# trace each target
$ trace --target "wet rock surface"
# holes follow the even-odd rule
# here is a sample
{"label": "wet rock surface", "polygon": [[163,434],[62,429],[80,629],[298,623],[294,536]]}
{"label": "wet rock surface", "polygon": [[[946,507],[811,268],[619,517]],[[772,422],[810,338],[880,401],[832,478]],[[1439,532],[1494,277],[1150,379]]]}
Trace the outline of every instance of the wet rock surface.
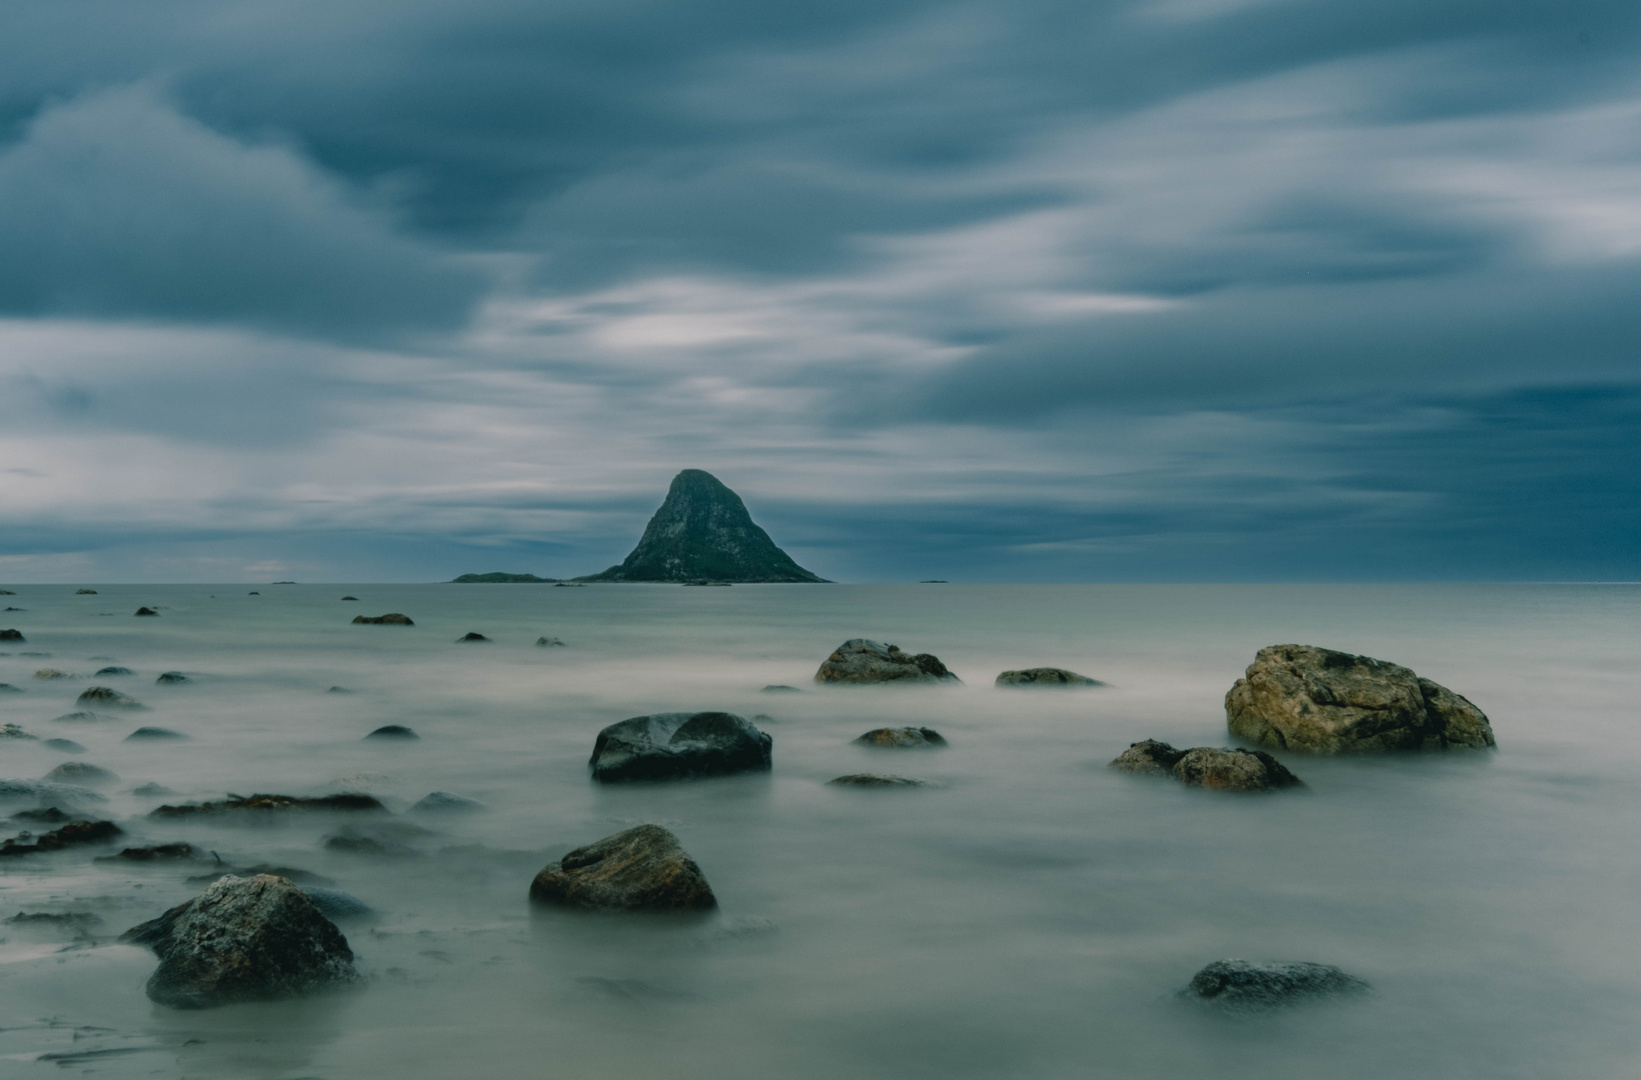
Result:
{"label": "wet rock surface", "polygon": [[1200,747],[1182,750],[1157,740],[1145,740],[1133,744],[1109,764],[1116,769],[1143,774],[1169,776],[1189,786],[1228,791],[1264,791],[1304,785],[1295,775],[1268,753],[1237,748]]}
{"label": "wet rock surface", "polygon": [[414,626],[414,622],[406,615],[399,613],[390,613],[373,617],[363,616],[358,616],[351,620],[353,624],[396,625],[407,626]]}
{"label": "wet rock surface", "polygon": [[868,773],[858,773],[839,776],[827,782],[831,785],[852,787],[893,788],[922,787],[928,786],[927,782],[919,779],[890,774]]}
{"label": "wet rock surface", "polygon": [[8,641],[25,642],[26,639],[19,630],[13,628],[8,629],[0,629],[0,641]]}
{"label": "wet rock surface", "polygon": [[943,747],[948,745],[944,737],[934,730],[926,727],[875,728],[854,739],[856,743],[875,747],[892,748],[912,748]]}
{"label": "wet rock surface", "polygon": [[310,798],[274,794],[254,794],[248,797],[230,796],[223,800],[193,804],[163,805],[150,812],[150,817],[171,818],[230,813],[293,811],[385,812],[385,807],[374,796],[358,793],[340,793]]}
{"label": "wet rock surface", "polygon": [[100,686],[96,686],[87,689],[78,696],[75,704],[107,708],[138,709],[146,708],[141,703],[116,689]]}
{"label": "wet rock surface", "polygon": [[114,855],[104,857],[103,861],[160,862],[187,861],[201,858],[201,854],[190,844],[185,841],[140,847],[127,847]]}
{"label": "wet rock surface", "polygon": [[477,632],[469,632],[461,638],[457,639],[457,643],[486,643],[492,640],[486,636]]}
{"label": "wet rock surface", "polygon": [[771,769],[773,739],[740,715],[720,712],[656,714],[631,718],[603,729],[597,737],[590,764],[594,778],[603,782],[677,778]]}
{"label": "wet rock surface", "polygon": [[1274,963],[1230,959],[1213,962],[1201,969],[1181,993],[1183,997],[1208,1002],[1233,1010],[1262,1011],[1287,1007],[1326,998],[1364,994],[1371,988],[1367,983],[1333,966],[1307,962],[1286,962]]}
{"label": "wet rock surface", "polygon": [[1027,669],[1005,671],[996,676],[995,685],[1001,687],[1021,688],[1025,687],[1056,688],[1097,687],[1107,685],[1099,680],[1063,669],[1050,667],[1040,667]]}
{"label": "wet rock surface", "polygon": [[815,682],[828,683],[861,684],[890,682],[909,683],[936,683],[961,681],[932,654],[906,654],[896,645],[880,643],[869,639],[850,639],[842,644],[822,663],[815,676]]}
{"label": "wet rock surface", "polygon": [[198,897],[126,932],[121,939],[153,948],[161,964],[145,986],[153,1001],[177,1008],[206,1008],[238,1002],[288,998],[344,985],[358,980],[351,949],[341,931],[320,912],[312,899],[286,878],[260,874],[249,878],[226,876],[215,881]]}
{"label": "wet rock surface", "polygon": [[651,823],[623,831],[572,851],[537,874],[529,893],[534,902],[600,910],[689,911],[716,908],[717,900],[697,864],[690,858],[670,831]]}
{"label": "wet rock surface", "polygon": [[369,905],[351,894],[338,890],[309,886],[302,889],[312,902],[321,915],[330,920],[361,919],[374,917],[377,913]]}
{"label": "wet rock surface", "polygon": [[158,616],[158,611],[146,606],[142,606],[134,614],[137,616]]}
{"label": "wet rock surface", "polygon": [[1254,743],[1304,752],[1328,754],[1494,747],[1496,741],[1487,717],[1466,699],[1400,665],[1312,646],[1280,645],[1263,648],[1224,699],[1230,733]]}

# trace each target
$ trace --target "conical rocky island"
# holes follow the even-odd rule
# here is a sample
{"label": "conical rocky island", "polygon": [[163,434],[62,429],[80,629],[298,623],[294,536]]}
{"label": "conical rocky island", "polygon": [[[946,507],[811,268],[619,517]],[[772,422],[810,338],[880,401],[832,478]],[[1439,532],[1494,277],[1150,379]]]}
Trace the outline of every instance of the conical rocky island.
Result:
{"label": "conical rocky island", "polygon": [[[822,583],[826,580],[798,565],[754,522],[740,497],[710,473],[696,469],[685,469],[674,477],[665,500],[648,524],[637,546],[621,563],[601,573],[573,579],[579,582],[613,582]],[[529,574],[465,574],[455,580],[459,583],[502,582],[545,582]]]}

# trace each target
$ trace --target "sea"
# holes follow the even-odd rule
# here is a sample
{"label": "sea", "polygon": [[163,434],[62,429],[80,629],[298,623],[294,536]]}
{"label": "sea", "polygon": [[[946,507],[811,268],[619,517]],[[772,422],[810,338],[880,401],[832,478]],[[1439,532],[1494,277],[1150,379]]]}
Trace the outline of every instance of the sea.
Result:
{"label": "sea", "polygon": [[[1627,585],[623,585],[278,585],[15,585],[0,621],[27,639],[0,643],[0,718],[39,738],[0,739],[0,779],[37,780],[68,759],[116,773],[80,811],[124,830],[111,845],[0,859],[0,915],[80,913],[80,921],[0,921],[0,1075],[354,1080],[549,1077],[589,1080],[958,1080],[964,1078],[1599,1080],[1641,1075],[1641,589]],[[1278,753],[1306,787],[1262,796],[1203,791],[1106,767],[1130,742],[1155,737],[1180,747],[1230,745],[1222,698],[1261,646],[1294,641],[1401,663],[1469,698],[1491,717],[1497,750],[1326,759]],[[373,914],[340,921],[364,978],[352,989],[304,999],[179,1012],[144,996],[156,957],[117,935],[198,893],[217,872],[277,866],[360,899]],[[672,829],[711,882],[720,910],[701,917],[592,914],[531,907],[531,877],[569,850],[645,821]],[[598,785],[587,761],[599,729],[637,714],[702,710],[739,712],[773,736],[772,772],[671,782]],[[1262,1013],[1232,1013],[1178,996],[1199,968],[1225,958],[1331,963],[1371,984],[1371,994]],[[307,812],[186,821],[149,817],[157,805],[262,793],[313,795],[345,791],[374,794],[394,813],[385,854],[326,847],[360,819]],[[861,636],[936,655],[963,680],[948,686],[820,686],[815,668],[844,640]],[[996,688],[999,671],[1058,665],[1109,684],[1070,692]],[[114,686],[148,707],[91,721],[61,720],[90,685]],[[891,724],[929,726],[948,741],[940,750],[868,748],[856,736]],[[98,861],[124,846],[191,843],[197,863]],[[928,787],[884,790],[828,786],[830,778],[867,770],[923,778]],[[487,810],[450,817],[410,812],[432,790],[479,800]],[[6,836],[46,827],[8,816],[33,804],[16,798],[0,806]],[[168,727],[188,739],[125,742],[137,726]],[[388,723],[412,727],[416,741],[365,740]],[[390,611],[410,615],[414,627],[351,624]],[[52,751],[49,738],[77,741],[84,752]]]}

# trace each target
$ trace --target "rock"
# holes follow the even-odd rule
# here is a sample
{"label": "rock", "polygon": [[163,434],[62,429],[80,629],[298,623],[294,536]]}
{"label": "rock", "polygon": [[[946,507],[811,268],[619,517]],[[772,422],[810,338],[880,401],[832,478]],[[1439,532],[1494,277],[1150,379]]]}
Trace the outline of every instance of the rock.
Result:
{"label": "rock", "polygon": [[889,774],[860,773],[840,776],[827,782],[831,785],[859,787],[922,787],[928,785],[924,780]]}
{"label": "rock", "polygon": [[1370,658],[1304,645],[1280,645],[1263,648],[1224,699],[1230,733],[1251,742],[1298,751],[1326,754],[1493,747],[1496,742],[1487,717],[1466,699],[1402,666]]}
{"label": "rock", "polygon": [[75,704],[127,709],[141,709],[146,707],[124,693],[108,687],[96,686],[88,689],[79,695]]}
{"label": "rock", "polygon": [[375,836],[345,833],[329,836],[324,842],[324,846],[327,850],[349,854],[379,857],[413,857],[422,854],[413,848],[400,842]]}
{"label": "rock", "polygon": [[622,563],[582,581],[734,582],[824,582],[821,578],[798,565],[752,520],[741,498],[709,473],[688,468],[675,475],[666,498],[648,524],[637,546]]}
{"label": "rock", "polygon": [[109,770],[86,762],[70,761],[59,764],[42,778],[49,782],[61,782],[90,785],[103,785],[119,781],[118,775]]}
{"label": "rock", "polygon": [[137,616],[157,616],[158,612],[151,608],[145,606],[139,608],[134,614]]}
{"label": "rock", "polygon": [[0,595],[16,595],[16,593],[10,590],[0,589]]}
{"label": "rock", "polygon": [[128,676],[135,673],[130,669],[122,666],[108,666],[97,671],[95,675],[99,677],[110,676]]}
{"label": "rock", "polygon": [[489,809],[484,803],[445,791],[433,791],[409,808],[411,813],[457,813],[482,811]]}
{"label": "rock", "polygon": [[5,840],[0,847],[0,857],[52,852],[72,846],[103,842],[121,834],[122,830],[111,821],[70,821],[57,829],[42,835],[29,844],[19,842],[28,839],[29,834],[25,833],[17,838]]}
{"label": "rock", "polygon": [[1264,963],[1230,959],[1212,962],[1198,972],[1181,995],[1236,1010],[1259,1011],[1289,1006],[1324,997],[1362,994],[1370,989],[1367,983],[1333,966],[1306,962]]}
{"label": "rock", "polygon": [[225,876],[212,883],[200,896],[126,932],[121,939],[150,945],[162,961],[145,988],[152,1001],[178,1008],[206,1008],[237,1002],[268,1000],[297,996],[357,981],[351,948],[338,928],[321,914],[311,899],[287,879],[265,874],[247,878]]}
{"label": "rock", "polygon": [[10,641],[25,642],[26,638],[17,629],[0,629],[0,641]]}
{"label": "rock", "polygon": [[489,642],[491,639],[480,633],[474,632],[469,632],[459,639],[457,643],[476,642]]}
{"label": "rock", "polygon": [[34,801],[38,806],[66,806],[70,807],[107,802],[105,797],[88,788],[40,780],[0,780],[0,802]]}
{"label": "rock", "polygon": [[43,741],[42,746],[59,752],[74,753],[86,753],[86,747],[72,740],[60,738],[51,738]]}
{"label": "rock", "polygon": [[189,736],[173,730],[161,727],[145,726],[137,729],[130,733],[124,741],[187,740]]}
{"label": "rock", "polygon": [[176,818],[244,811],[321,811],[382,812],[386,809],[374,796],[358,793],[340,793],[314,798],[306,798],[272,794],[255,794],[249,797],[229,796],[223,801],[195,804],[163,805],[150,812],[151,817]]}
{"label": "rock", "polygon": [[937,732],[927,727],[904,727],[900,728],[882,728],[871,730],[853,741],[869,746],[890,748],[943,747],[947,745],[947,741]]}
{"label": "rock", "polygon": [[42,668],[35,671],[32,678],[39,680],[55,680],[72,678],[70,674],[61,670],[52,668]]}
{"label": "rock", "polygon": [[906,654],[893,644],[886,645],[867,639],[850,639],[844,643],[823,662],[816,674],[815,681],[825,683],[873,683],[890,682],[933,683],[962,681],[931,654]]}
{"label": "rock", "polygon": [[59,823],[69,821],[71,816],[54,806],[41,809],[25,810],[11,815],[12,820],[23,820],[54,823]]}
{"label": "rock", "polygon": [[768,693],[801,693],[798,687],[782,684],[770,684],[763,687],[761,692]]}
{"label": "rock", "polygon": [[631,718],[603,729],[597,737],[590,763],[594,778],[602,782],[722,774],[772,768],[772,739],[741,716],[720,712],[658,714]]}
{"label": "rock", "polygon": [[0,693],[20,693],[24,692],[20,688],[8,683],[0,683]]}
{"label": "rock", "polygon": [[2,920],[5,924],[13,926],[72,930],[76,936],[87,937],[92,929],[103,924],[102,918],[94,913],[82,911],[60,912],[37,912],[27,913],[20,911],[16,915]]}
{"label": "rock", "polygon": [[490,573],[471,573],[462,575],[452,581],[452,583],[556,583],[560,579],[545,578],[526,573],[488,572]]}
{"label": "rock", "polygon": [[995,685],[1001,687],[1052,687],[1057,688],[1098,687],[1107,685],[1099,680],[1058,668],[1044,667],[1019,670],[1005,671],[996,676]]}
{"label": "rock", "polygon": [[111,721],[113,718],[99,715],[94,712],[82,710],[61,715],[55,718],[52,722],[73,723],[98,723]]}
{"label": "rock", "polygon": [[284,878],[300,885],[305,889],[312,885],[330,886],[335,884],[333,879],[304,870],[276,865],[262,864],[246,867],[225,868],[217,858],[219,868],[208,874],[190,876],[184,879],[188,885],[208,885],[227,875],[239,877],[253,877],[264,874]]}
{"label": "rock", "polygon": [[377,913],[362,901],[348,893],[337,890],[309,886],[302,889],[322,916],[331,920],[353,919],[374,917]]}
{"label": "rock", "polygon": [[1189,786],[1228,791],[1261,791],[1303,785],[1300,780],[1272,756],[1262,751],[1206,747],[1179,750],[1166,743],[1152,739],[1133,744],[1109,764],[1113,768],[1143,774],[1168,775]]}
{"label": "rock", "polygon": [[190,683],[194,681],[181,672],[173,671],[163,673],[156,678],[156,685],[177,685]]}
{"label": "rock", "polygon": [[558,862],[545,867],[533,880],[529,893],[532,901],[599,910],[703,910],[717,907],[716,898],[696,863],[686,854],[673,834],[658,825],[645,824],[613,835],[568,853]]}
{"label": "rock", "polygon": [[184,842],[173,843],[141,847],[129,847],[112,856],[103,857],[107,861],[123,860],[141,862],[192,860],[200,857],[199,852],[189,844]]}
{"label": "rock", "polygon": [[537,639],[535,643],[537,647],[566,647],[566,643],[561,638],[546,636],[542,636]]}
{"label": "rock", "polygon": [[76,595],[97,595],[97,590],[86,588],[80,588],[76,590]]}
{"label": "rock", "polygon": [[132,794],[143,797],[161,797],[177,794],[173,790],[154,782],[148,782],[132,790]]}
{"label": "rock", "polygon": [[390,613],[375,617],[357,616],[352,620],[352,624],[369,624],[410,626],[416,625],[409,617],[399,613]]}
{"label": "rock", "polygon": [[333,685],[325,692],[335,694],[349,694],[354,693],[354,691],[338,685]]}
{"label": "rock", "polygon": [[261,592],[257,591],[251,591],[246,594],[249,596],[259,596]]}
{"label": "rock", "polygon": [[397,724],[390,724],[378,728],[367,734],[364,738],[368,740],[398,740],[405,741],[418,740],[419,736],[409,727]]}
{"label": "rock", "polygon": [[38,738],[15,723],[6,723],[0,726],[0,739],[12,739],[33,740]]}
{"label": "rock", "polygon": [[340,598],[341,601],[350,601],[357,602],[359,598],[349,595]]}

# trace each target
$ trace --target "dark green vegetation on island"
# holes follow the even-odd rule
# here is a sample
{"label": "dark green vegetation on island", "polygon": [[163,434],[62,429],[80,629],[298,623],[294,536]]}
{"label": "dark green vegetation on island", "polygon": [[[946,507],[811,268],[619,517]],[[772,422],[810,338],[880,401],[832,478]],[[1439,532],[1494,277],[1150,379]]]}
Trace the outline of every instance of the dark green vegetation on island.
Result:
{"label": "dark green vegetation on island", "polygon": [[555,583],[561,579],[545,578],[525,573],[490,572],[481,574],[465,574],[453,579],[452,583]]}

